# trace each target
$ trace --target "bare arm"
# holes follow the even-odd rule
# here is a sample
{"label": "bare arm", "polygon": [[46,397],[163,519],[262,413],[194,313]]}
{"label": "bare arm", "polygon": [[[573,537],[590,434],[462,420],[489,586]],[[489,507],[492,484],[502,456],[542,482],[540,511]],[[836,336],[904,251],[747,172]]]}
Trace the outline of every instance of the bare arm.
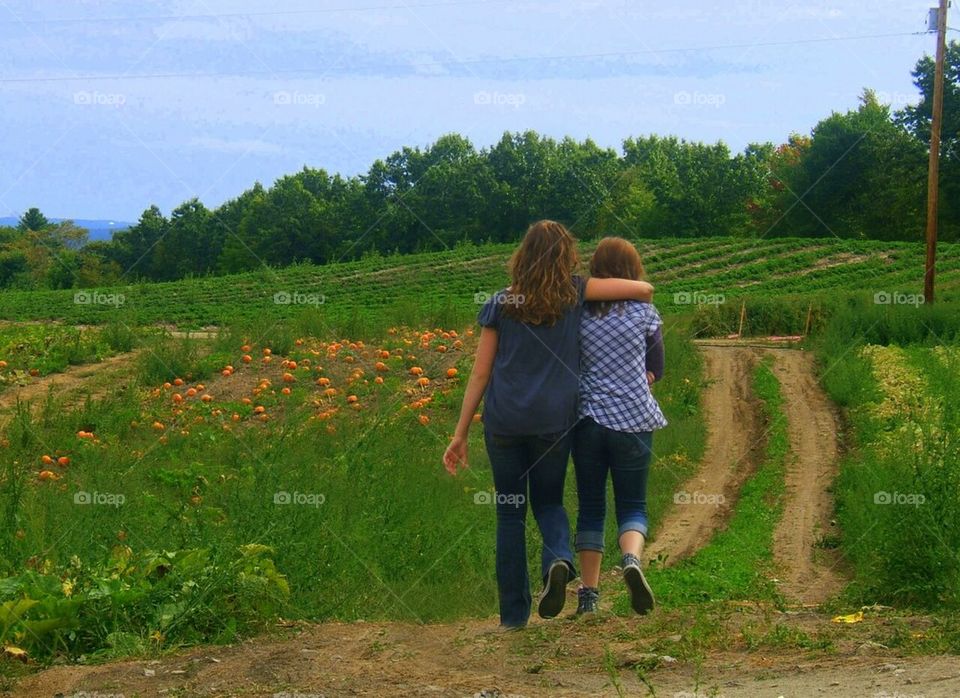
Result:
{"label": "bare arm", "polygon": [[498,346],[498,334],[496,330],[484,327],[481,331],[480,340],[473,368],[467,384],[454,437],[444,453],[444,465],[451,475],[456,474],[458,465],[463,468],[468,467],[467,450],[467,441],[473,418],[486,390],[492,370]]}
{"label": "bare arm", "polygon": [[587,282],[585,294],[585,299],[591,301],[635,300],[652,303],[654,287],[647,282],[612,278],[608,279],[590,278]]}

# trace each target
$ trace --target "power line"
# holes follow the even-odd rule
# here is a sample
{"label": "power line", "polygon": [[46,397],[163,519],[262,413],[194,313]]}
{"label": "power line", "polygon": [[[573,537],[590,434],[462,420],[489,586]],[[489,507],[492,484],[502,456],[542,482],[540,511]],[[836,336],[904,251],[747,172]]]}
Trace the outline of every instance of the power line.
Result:
{"label": "power line", "polygon": [[59,24],[87,24],[156,21],[166,21],[190,19],[209,19],[305,15],[333,13],[349,13],[381,10],[454,7],[469,5],[500,4],[512,3],[516,0],[464,0],[460,2],[439,2],[415,4],[403,4],[351,7],[317,8],[289,10],[188,14],[154,15],[114,17],[90,17],[34,19],[19,19],[0,21],[0,25],[9,24],[34,25]]}
{"label": "power line", "polygon": [[[838,37],[825,37],[776,42],[762,42],[715,45],[695,47],[678,47],[618,52],[536,56],[524,56],[402,63],[388,63],[377,66],[382,69],[395,68],[417,68],[475,64],[491,64],[532,61],[558,61],[611,58],[621,58],[669,53],[680,53],[732,49],[775,47],[833,42],[926,35],[927,31],[894,33]],[[241,73],[219,72],[212,71],[188,73],[179,72],[139,74],[51,76],[0,78],[0,83],[18,83],[37,82],[147,79],[226,77],[246,77],[282,75],[307,75],[321,71],[319,67],[255,71]]]}

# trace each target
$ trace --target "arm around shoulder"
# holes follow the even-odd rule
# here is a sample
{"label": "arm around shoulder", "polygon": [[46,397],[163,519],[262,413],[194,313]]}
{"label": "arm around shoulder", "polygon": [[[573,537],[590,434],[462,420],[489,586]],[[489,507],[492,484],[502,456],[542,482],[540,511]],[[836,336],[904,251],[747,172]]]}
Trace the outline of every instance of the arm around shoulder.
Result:
{"label": "arm around shoulder", "polygon": [[597,278],[591,278],[586,281],[585,300],[596,301],[635,300],[645,302],[652,302],[654,287],[646,281],[637,281],[625,279],[607,278],[603,279]]}

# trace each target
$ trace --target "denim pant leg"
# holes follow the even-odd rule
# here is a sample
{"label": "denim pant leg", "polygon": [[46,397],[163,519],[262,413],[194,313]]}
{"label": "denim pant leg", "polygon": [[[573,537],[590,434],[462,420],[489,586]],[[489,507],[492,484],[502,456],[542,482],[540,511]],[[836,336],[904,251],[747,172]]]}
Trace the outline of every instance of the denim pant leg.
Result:
{"label": "denim pant leg", "polygon": [[558,559],[568,563],[572,576],[575,572],[570,542],[570,523],[563,501],[565,480],[569,461],[572,435],[568,432],[555,435],[528,437],[530,469],[530,503],[542,537],[541,576],[545,581],[550,565]]}
{"label": "denim pant leg", "polygon": [[574,433],[573,452],[579,506],[578,507],[576,545],[577,552],[586,550],[604,552],[604,524],[606,509],[606,484],[609,465],[606,444],[606,430],[587,416],[582,419]]}
{"label": "denim pant leg", "polygon": [[528,621],[531,608],[531,598],[528,575],[525,532],[528,460],[525,437],[504,437],[485,433],[485,443],[492,469],[497,498],[496,507],[497,522],[496,535],[496,568],[501,624],[509,626],[522,626]]}
{"label": "denim pant leg", "polygon": [[610,440],[611,462],[610,466],[614,490],[614,496],[618,526],[618,537],[628,531],[640,531],[646,539],[648,531],[647,504],[647,486],[652,450],[652,432],[625,433],[610,431]]}

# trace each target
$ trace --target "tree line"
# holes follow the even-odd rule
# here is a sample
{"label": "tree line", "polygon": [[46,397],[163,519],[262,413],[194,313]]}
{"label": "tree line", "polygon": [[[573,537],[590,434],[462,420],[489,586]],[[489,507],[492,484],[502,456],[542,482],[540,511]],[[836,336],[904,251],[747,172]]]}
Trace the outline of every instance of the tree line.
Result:
{"label": "tree line", "polygon": [[[16,228],[0,228],[0,287],[57,288],[142,280],[161,281],[304,262],[321,264],[357,258],[365,254],[445,249],[461,242],[506,242],[518,239],[530,221],[547,216],[567,223],[582,239],[611,234],[628,237],[791,236],[919,240],[923,236],[934,61],[924,56],[912,73],[920,95],[919,104],[895,111],[866,89],[856,110],[832,114],[818,123],[809,135],[792,134],[784,144],[756,143],[735,154],[723,143],[709,144],[653,135],[625,139],[619,151],[570,138],[555,140],[532,131],[505,134],[494,146],[479,149],[459,134],[444,135],[426,149],[406,147],[373,164],[365,175],[346,177],[307,167],[266,187],[259,183],[213,210],[195,198],[183,203],[166,216],[155,205],[146,209],[134,227],[115,233],[111,241],[86,242],[84,231],[68,223],[52,224],[36,209],[29,210]],[[941,173],[941,240],[960,240],[960,42],[948,45]]]}

